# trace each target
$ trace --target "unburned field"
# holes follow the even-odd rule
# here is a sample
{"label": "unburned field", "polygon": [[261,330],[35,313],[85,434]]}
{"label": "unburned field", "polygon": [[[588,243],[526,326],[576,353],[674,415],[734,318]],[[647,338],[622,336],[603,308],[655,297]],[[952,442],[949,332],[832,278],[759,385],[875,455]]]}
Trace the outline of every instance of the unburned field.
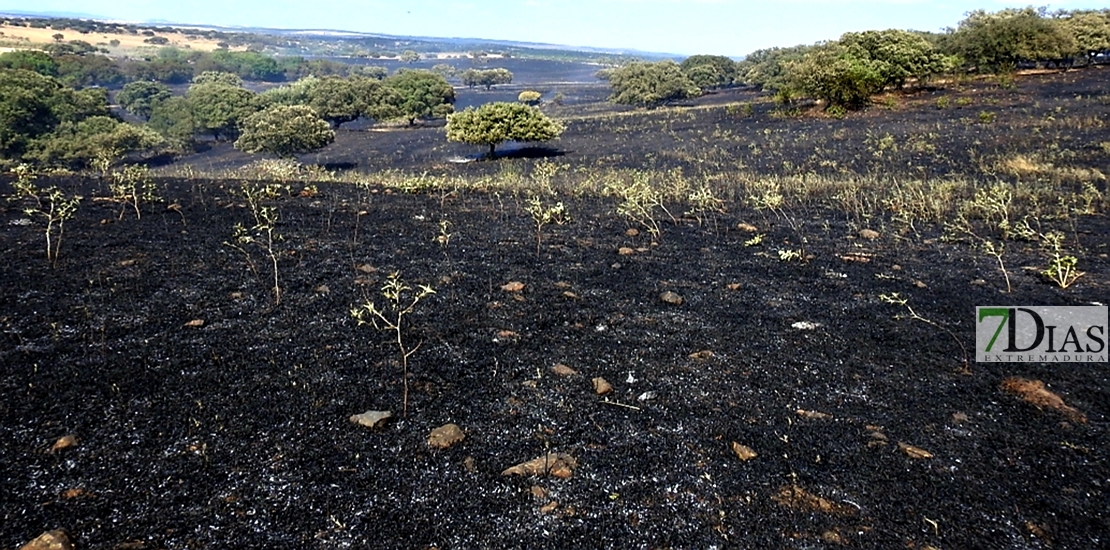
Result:
{"label": "unburned field", "polygon": [[[1110,297],[1105,192],[1101,95],[1077,92],[1092,71],[966,94],[998,114],[988,123],[920,97],[843,120],[771,118],[772,106],[753,96],[753,117],[732,117],[722,104],[642,114],[600,111],[569,122],[566,137],[534,158],[453,164],[468,149],[443,145],[441,128],[347,133],[320,158],[356,166],[351,172],[255,172],[248,180],[208,179],[202,169],[248,179],[247,159],[219,148],[167,167],[155,182],[162,200],[135,212],[115,201],[101,178],[39,178],[85,199],[66,227],[56,268],[44,258],[43,224],[28,220],[25,201],[0,201],[0,369],[0,548],[16,548],[48,529],[65,528],[85,548],[631,548],[1097,548],[1110,542],[1109,381],[1104,364],[973,363],[975,305],[1087,305]],[[402,338],[408,350],[408,407],[395,335],[355,321],[350,312],[370,300],[385,307],[381,289],[391,274],[433,289],[404,319]],[[1041,274],[1053,257],[1042,236],[1058,232],[1084,274],[1065,290]],[[277,215],[273,245],[236,239],[236,224],[262,240],[245,187]],[[457,423],[466,438],[443,449],[428,444],[430,431]],[[630,203],[642,183],[665,199],[638,217]],[[393,417],[370,429],[349,419],[369,410],[392,410]],[[906,146],[926,126],[940,124],[931,152]],[[502,475],[511,466],[539,457],[551,458],[535,475]],[[537,225],[533,197],[545,212],[562,205],[562,216]],[[358,154],[360,141],[383,144],[380,155]],[[600,396],[593,379],[604,378],[613,390]],[[984,251],[986,240],[1005,248],[998,256]],[[273,254],[282,299],[275,300]]]}
{"label": "unburned field", "polygon": [[[74,40],[81,40],[102,48],[107,49],[115,55],[132,54],[143,51],[148,52],[156,50],[160,47],[143,41],[151,37],[143,34],[91,32],[81,32],[71,29],[57,30],[49,28],[36,28],[12,25],[0,25],[0,41],[19,48],[49,44],[58,42],[52,36],[56,34],[63,34],[62,43]],[[168,39],[167,46],[204,51],[213,51],[217,49],[218,40],[195,36],[187,36],[181,32],[161,32],[157,34]],[[115,40],[119,44],[111,44]]]}

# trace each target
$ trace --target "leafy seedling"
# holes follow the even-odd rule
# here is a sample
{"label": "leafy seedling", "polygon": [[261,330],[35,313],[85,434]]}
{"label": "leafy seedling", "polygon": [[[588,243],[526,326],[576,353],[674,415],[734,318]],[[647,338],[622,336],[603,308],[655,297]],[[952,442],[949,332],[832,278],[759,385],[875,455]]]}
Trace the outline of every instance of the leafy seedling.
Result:
{"label": "leafy seedling", "polygon": [[157,187],[149,175],[149,170],[144,167],[129,165],[118,171],[112,171],[108,174],[110,178],[109,189],[114,199],[122,203],[124,208],[120,212],[119,219],[122,219],[128,205],[133,208],[137,219],[141,219],[141,204],[155,202],[161,199],[156,195]]}
{"label": "leafy seedling", "polygon": [[414,311],[418,303],[435,292],[430,286],[417,285],[415,289],[407,285],[398,272],[393,272],[380,289],[385,301],[381,308],[373,301],[368,299],[364,304],[350,310],[351,316],[355,318],[360,326],[369,324],[378,330],[392,334],[401,359],[403,379],[403,415],[407,417],[407,410],[409,390],[408,381],[408,360],[421,346],[422,342],[410,348],[405,342],[403,329],[405,317]]}
{"label": "leafy seedling", "polygon": [[969,358],[966,347],[954,332],[936,322],[921,316],[908,304],[908,299],[901,297],[899,293],[892,293],[890,294],[880,294],[880,300],[887,303],[904,307],[908,311],[910,319],[917,320],[933,326],[948,333],[961,349],[963,357],[964,366],[960,374],[971,375]]}
{"label": "leafy seedling", "polygon": [[233,231],[233,242],[224,242],[225,245],[240,251],[246,256],[248,264],[252,271],[258,273],[245,246],[253,244],[264,250],[271,261],[273,278],[273,291],[276,305],[281,303],[282,293],[280,282],[276,243],[285,239],[275,230],[280,216],[276,206],[263,204],[262,199],[279,197],[280,187],[275,185],[261,186],[250,184],[244,184],[242,191],[256,224],[249,229],[239,222],[235,225]]}
{"label": "leafy seedling", "polygon": [[54,186],[39,188],[34,183],[35,175],[28,165],[19,165],[14,170],[17,179],[11,183],[16,193],[8,200],[23,200],[28,204],[23,210],[24,215],[44,220],[46,224],[44,231],[46,246],[46,256],[52,267],[56,267],[64,232],[65,221],[72,219],[83,197],[75,195],[68,195]]}
{"label": "leafy seedling", "polygon": [[546,206],[538,196],[533,196],[530,200],[525,210],[530,214],[536,226],[536,236],[537,240],[536,251],[538,256],[541,250],[542,236],[543,226],[551,224],[562,225],[572,222],[571,217],[562,202],[558,202],[550,206]]}

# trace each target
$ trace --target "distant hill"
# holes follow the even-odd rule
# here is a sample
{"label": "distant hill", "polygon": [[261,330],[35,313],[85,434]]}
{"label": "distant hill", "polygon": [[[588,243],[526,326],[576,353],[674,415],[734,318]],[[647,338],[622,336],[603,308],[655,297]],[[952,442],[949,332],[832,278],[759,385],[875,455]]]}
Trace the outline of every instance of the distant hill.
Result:
{"label": "distant hill", "polygon": [[[463,37],[440,37],[395,35],[334,29],[282,29],[263,27],[243,27],[180,23],[160,19],[128,22],[140,25],[167,26],[185,29],[209,29],[224,32],[246,33],[271,36],[295,37],[326,41],[331,40],[383,40],[422,44],[429,48],[456,50],[506,49],[515,51],[556,52],[567,54],[575,52],[595,56],[626,56],[658,59],[671,58],[678,59],[684,57],[680,55],[631,49],[600,48],[543,43]],[[0,16],[9,16],[29,18],[59,18],[88,19],[102,21],[119,21],[113,18],[77,12],[12,10],[0,10]]]}
{"label": "distant hill", "polygon": [[79,12],[57,11],[42,11],[4,10],[0,10],[0,16],[28,17],[33,18],[70,18],[85,19],[108,20],[108,18],[86,13]]}

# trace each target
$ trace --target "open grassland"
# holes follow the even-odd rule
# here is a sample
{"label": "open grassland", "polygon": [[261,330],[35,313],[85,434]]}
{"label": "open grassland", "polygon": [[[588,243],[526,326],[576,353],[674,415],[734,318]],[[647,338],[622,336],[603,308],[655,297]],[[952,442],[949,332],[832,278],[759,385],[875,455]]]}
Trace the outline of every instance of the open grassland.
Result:
{"label": "open grassland", "polygon": [[63,34],[62,43],[72,40],[81,40],[100,48],[108,49],[110,55],[118,56],[139,55],[145,52],[152,52],[163,47],[171,47],[204,51],[212,51],[219,49],[218,40],[205,38],[200,36],[187,36],[184,31],[168,32],[159,32],[154,35],[165,37],[169,42],[163,46],[144,42],[149,36],[124,32],[91,32],[83,33],[72,29],[56,30],[48,28],[37,28],[9,25],[0,25],[0,46],[12,49],[36,49],[48,44],[60,42],[52,37],[56,34]]}

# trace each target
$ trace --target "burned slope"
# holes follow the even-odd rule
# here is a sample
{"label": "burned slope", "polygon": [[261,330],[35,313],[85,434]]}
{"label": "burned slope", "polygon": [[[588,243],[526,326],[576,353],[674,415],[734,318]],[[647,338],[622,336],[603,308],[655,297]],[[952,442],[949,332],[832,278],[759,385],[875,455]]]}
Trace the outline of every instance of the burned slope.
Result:
{"label": "burned slope", "polygon": [[[136,220],[111,202],[91,200],[103,192],[95,181],[66,181],[87,197],[76,218],[67,224],[59,267],[52,270],[42,257],[40,227],[23,225],[16,204],[0,205],[1,295],[0,495],[4,502],[0,547],[13,549],[47,529],[65,527],[87,548],[315,547],[820,547],[1097,547],[1110,538],[1107,433],[1110,381],[1097,365],[975,365],[966,375],[960,343],[972,345],[975,304],[1084,304],[1107,297],[1106,218],[1080,218],[1076,234],[1086,248],[1083,279],[1065,292],[1020,266],[1044,265],[1036,249],[1012,251],[1013,294],[1006,294],[995,261],[958,244],[906,242],[892,234],[866,239],[834,212],[804,211],[794,223],[749,210],[664,224],[660,239],[634,234],[606,200],[569,201],[574,224],[545,227],[537,250],[535,227],[515,199],[479,194],[427,197],[321,183],[319,196],[275,198],[280,217],[276,250],[284,299],[275,305],[265,251],[232,239],[235,223],[251,224],[251,214],[229,183],[164,181],[165,202]],[[419,350],[410,357],[409,415],[401,416],[401,369],[389,335],[355,323],[348,311],[367,299],[382,300],[377,288],[393,273],[437,290],[410,315],[404,337]],[[1012,376],[1043,380],[1087,421],[1028,404],[1000,387]],[[503,469],[550,452],[567,453],[577,464],[569,478],[502,476]],[[443,451],[427,445],[428,431],[449,422],[459,424],[467,438]],[[349,422],[351,414],[391,409],[396,417],[373,430]],[[907,317],[905,308],[879,299],[895,291],[936,326]],[[776,250],[800,247],[803,233],[807,261],[781,261]],[[607,379],[614,391],[599,397],[590,381]],[[741,221],[766,236],[753,247]],[[72,447],[51,449],[66,434],[77,438]],[[440,220],[449,220],[451,239],[441,242]],[[757,455],[742,461],[733,441]]]}

